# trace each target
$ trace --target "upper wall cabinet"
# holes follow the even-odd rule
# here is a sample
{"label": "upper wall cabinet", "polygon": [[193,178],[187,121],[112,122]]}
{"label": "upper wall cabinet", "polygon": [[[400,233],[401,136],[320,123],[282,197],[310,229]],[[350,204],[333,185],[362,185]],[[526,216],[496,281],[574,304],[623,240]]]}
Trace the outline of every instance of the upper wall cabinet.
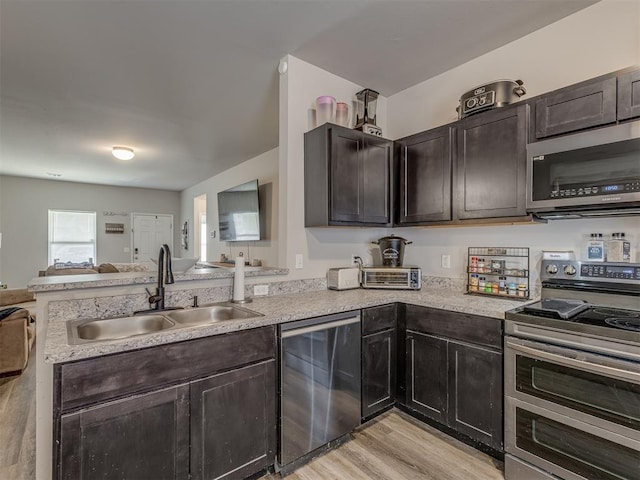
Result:
{"label": "upper wall cabinet", "polygon": [[391,198],[392,148],[393,142],[347,128],[331,124],[325,124],[305,134],[305,171],[304,175],[305,189],[305,226],[391,226]]}
{"label": "upper wall cabinet", "polygon": [[519,104],[515,106],[506,107],[469,117],[459,122],[457,126],[457,143],[454,158],[454,218],[459,220],[526,216],[526,153],[528,104]]}
{"label": "upper wall cabinet", "polygon": [[535,100],[535,126],[533,134],[533,140],[539,140],[552,136],[566,134],[585,129],[599,127],[621,121],[640,117],[640,69],[633,69],[605,75],[542,95]]}
{"label": "upper wall cabinet", "polygon": [[399,160],[400,181],[399,190],[399,199],[397,211],[397,225],[403,225],[418,224],[451,220],[451,146],[454,131],[452,127],[445,126],[407,137],[396,142],[397,153]]}
{"label": "upper wall cabinet", "polygon": [[618,77],[618,119],[623,120],[640,117],[640,70],[634,70],[636,71],[629,72]]}
{"label": "upper wall cabinet", "polygon": [[540,139],[555,135],[563,134],[591,127],[595,127],[616,122],[616,101],[617,84],[615,76],[604,79],[600,78],[584,82],[554,91],[538,98],[535,104],[535,138]]}

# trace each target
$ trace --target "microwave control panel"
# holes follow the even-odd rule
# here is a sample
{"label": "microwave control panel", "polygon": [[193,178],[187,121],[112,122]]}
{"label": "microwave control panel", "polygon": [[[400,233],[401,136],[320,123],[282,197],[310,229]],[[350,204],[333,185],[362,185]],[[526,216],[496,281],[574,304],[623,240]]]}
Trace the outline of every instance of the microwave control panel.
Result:
{"label": "microwave control panel", "polygon": [[561,198],[600,195],[640,192],[640,179],[629,181],[628,182],[602,185],[582,186],[575,188],[575,185],[570,188],[563,188],[552,190],[550,194],[550,198]]}

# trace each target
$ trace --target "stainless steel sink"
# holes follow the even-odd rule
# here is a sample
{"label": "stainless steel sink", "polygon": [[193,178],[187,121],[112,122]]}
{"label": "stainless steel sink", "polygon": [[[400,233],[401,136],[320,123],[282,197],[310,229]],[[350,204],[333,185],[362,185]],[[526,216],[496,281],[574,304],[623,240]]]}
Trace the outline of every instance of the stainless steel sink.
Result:
{"label": "stainless steel sink", "polygon": [[166,314],[167,317],[179,324],[184,325],[205,325],[230,320],[239,319],[243,319],[261,316],[261,314],[256,312],[227,303],[221,303],[197,308],[174,311]]}
{"label": "stainless steel sink", "polygon": [[68,343],[72,345],[129,338],[169,329],[183,328],[201,325],[207,325],[228,320],[252,318],[263,315],[227,302],[194,308],[162,311],[157,313],[118,318],[81,320],[67,322]]}
{"label": "stainless steel sink", "polygon": [[127,317],[107,319],[81,320],[67,323],[69,343],[73,344],[129,338],[134,336],[143,335],[167,329],[175,326],[175,322],[163,315],[154,314],[152,315],[142,315]]}

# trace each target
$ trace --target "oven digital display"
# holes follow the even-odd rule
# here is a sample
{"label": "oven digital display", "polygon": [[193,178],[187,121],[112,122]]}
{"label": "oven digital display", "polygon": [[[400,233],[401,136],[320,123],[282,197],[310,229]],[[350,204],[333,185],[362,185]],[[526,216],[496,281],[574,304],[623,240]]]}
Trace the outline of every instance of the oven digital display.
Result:
{"label": "oven digital display", "polygon": [[607,273],[619,273],[625,275],[633,275],[634,273],[634,268],[632,267],[613,267],[609,266],[608,268],[607,266]]}
{"label": "oven digital display", "polygon": [[605,192],[616,192],[622,190],[622,185],[606,185],[602,187],[602,191]]}

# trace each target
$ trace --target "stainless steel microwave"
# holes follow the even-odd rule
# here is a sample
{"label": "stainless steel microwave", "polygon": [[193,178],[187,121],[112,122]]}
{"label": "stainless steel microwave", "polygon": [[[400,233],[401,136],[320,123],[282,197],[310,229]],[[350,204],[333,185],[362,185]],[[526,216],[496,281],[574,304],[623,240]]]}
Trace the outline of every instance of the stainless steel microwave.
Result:
{"label": "stainless steel microwave", "polygon": [[640,215],[640,121],[590,131],[556,138],[527,145],[527,211],[543,218],[574,218],[600,216]]}

